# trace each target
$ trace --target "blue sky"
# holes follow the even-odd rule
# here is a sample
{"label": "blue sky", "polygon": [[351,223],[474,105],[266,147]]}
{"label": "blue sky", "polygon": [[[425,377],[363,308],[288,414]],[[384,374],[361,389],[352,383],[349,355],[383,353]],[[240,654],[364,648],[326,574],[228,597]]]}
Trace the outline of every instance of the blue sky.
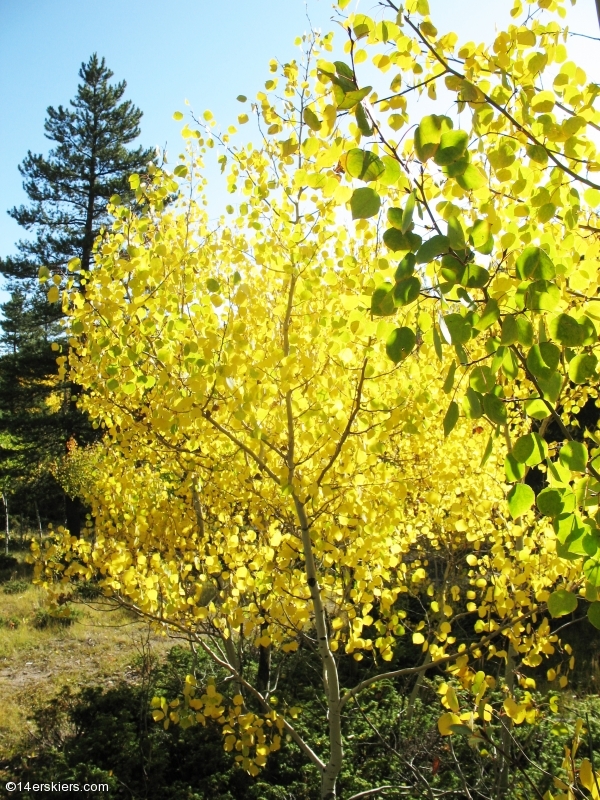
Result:
{"label": "blue sky", "polygon": [[[307,30],[307,12],[313,25],[329,31],[333,26],[332,0],[170,0],[166,3],[155,0],[105,0],[101,3],[78,0],[0,0],[0,255],[10,254],[22,232],[4,210],[25,200],[17,167],[28,150],[46,153],[50,145],[42,133],[47,105],[67,104],[76,91],[79,64],[95,51],[104,56],[116,79],[127,79],[127,96],[144,110],[141,141],[149,146],[166,144],[173,156],[180,150],[179,124],[172,120],[172,112],[183,107],[186,97],[197,112],[209,107],[223,124],[234,122],[241,108],[234,98],[241,93],[252,97],[268,76],[268,62],[273,56],[285,61],[294,56],[293,38]],[[457,30],[463,41],[492,39],[496,23],[506,25],[511,0],[430,0],[433,21],[442,30]],[[593,0],[578,0],[571,24],[573,30],[599,35]],[[600,45],[580,38],[571,40],[573,54],[584,67],[595,63]],[[377,15],[376,0],[353,0],[349,8]]]}

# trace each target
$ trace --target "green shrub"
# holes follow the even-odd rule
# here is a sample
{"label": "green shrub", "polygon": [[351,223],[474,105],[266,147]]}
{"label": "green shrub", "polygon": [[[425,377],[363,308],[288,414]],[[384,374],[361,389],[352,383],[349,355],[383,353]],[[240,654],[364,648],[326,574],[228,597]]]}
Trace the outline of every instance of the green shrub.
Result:
{"label": "green shrub", "polygon": [[[159,665],[146,657],[138,662],[138,683],[107,689],[93,686],[76,695],[67,690],[37,711],[33,720],[39,751],[35,760],[24,756],[9,767],[11,780],[108,782],[110,800],[291,800],[319,800],[320,777],[292,742],[284,740],[280,751],[273,753],[257,778],[253,780],[235,764],[234,755],[224,751],[220,725],[211,722],[186,729],[154,723],[149,714],[150,700],[156,693],[172,699],[182,692],[186,674],[193,672],[199,677],[215,676],[222,694],[236,694],[236,688],[205,659],[176,646]],[[361,694],[360,703],[349,703],[345,711],[345,761],[339,784],[340,797],[348,797],[382,784],[394,787],[385,793],[386,800],[430,800],[431,796],[465,800],[464,781],[469,785],[473,800],[493,796],[498,763],[484,748],[473,748],[466,737],[441,738],[436,728],[440,710],[436,688],[440,678],[423,682],[420,697],[409,714],[407,698],[412,684],[383,681]],[[600,703],[597,698],[581,699],[563,694],[561,712],[544,714],[538,723],[514,728],[515,756],[505,800],[524,800],[532,796],[525,772],[543,794],[552,787],[552,776],[560,770],[565,746],[572,741],[576,716],[590,715],[590,732],[581,748],[593,746],[596,763],[600,763]],[[326,737],[323,730],[323,705],[321,677],[310,653],[300,650],[280,672],[279,685],[303,711],[294,724],[321,756],[325,756]],[[488,726],[490,734],[498,741],[499,721]],[[533,700],[546,709],[546,698],[538,694]],[[244,669],[256,671],[256,663],[247,663]],[[46,797],[38,793],[35,800]]]}
{"label": "green shrub", "polygon": [[19,579],[13,579],[5,583],[2,590],[4,594],[19,594],[25,592],[31,584],[27,581]]}
{"label": "green shrub", "polygon": [[81,618],[82,612],[78,609],[68,606],[63,606],[60,611],[56,611],[44,608],[41,608],[37,610],[32,621],[34,627],[41,630],[52,626],[61,627],[68,627]]}

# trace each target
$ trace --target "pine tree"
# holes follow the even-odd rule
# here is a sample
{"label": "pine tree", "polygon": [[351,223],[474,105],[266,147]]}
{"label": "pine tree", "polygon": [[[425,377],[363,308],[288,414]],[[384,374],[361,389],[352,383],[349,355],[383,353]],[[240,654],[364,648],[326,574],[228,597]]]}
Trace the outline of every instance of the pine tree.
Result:
{"label": "pine tree", "polygon": [[6,277],[35,281],[40,266],[45,265],[55,272],[63,270],[72,258],[80,258],[84,269],[89,267],[94,239],[107,219],[106,205],[113,194],[127,194],[129,190],[127,178],[132,172],[143,171],[154,151],[140,147],[131,150],[127,148],[139,135],[142,112],[129,101],[122,101],[126,86],[125,81],[110,85],[112,74],[104,60],[93,54],[87,63],[82,64],[79,74],[82,80],[75,98],[68,107],[48,107],[45,125],[46,137],[57,144],[47,157],[29,152],[19,168],[30,203],[10,210],[9,214],[24,228],[35,233],[35,239],[18,242],[19,257],[6,259],[0,268]]}
{"label": "pine tree", "polygon": [[129,196],[128,176],[134,172],[143,172],[154,154],[150,149],[128,147],[139,135],[142,112],[124,97],[126,81],[110,84],[113,74],[95,53],[78,71],[82,81],[69,107],[48,107],[45,128],[47,138],[56,145],[46,156],[29,152],[19,168],[29,203],[7,212],[33,237],[17,242],[18,255],[0,261],[0,272],[5,276],[12,298],[0,308],[0,486],[11,499],[11,507],[35,521],[39,504],[43,519],[56,521],[71,517],[69,527],[76,533],[80,511],[61,491],[48,470],[49,463],[65,454],[67,442],[73,438],[84,445],[96,435],[76,406],[77,387],[58,381],[55,349],[68,347],[58,322],[62,314],[59,304],[50,304],[38,283],[39,268],[46,265],[54,272],[65,272],[70,259],[79,257],[86,268],[90,266],[93,243],[99,231],[108,220],[106,206],[111,195]]}

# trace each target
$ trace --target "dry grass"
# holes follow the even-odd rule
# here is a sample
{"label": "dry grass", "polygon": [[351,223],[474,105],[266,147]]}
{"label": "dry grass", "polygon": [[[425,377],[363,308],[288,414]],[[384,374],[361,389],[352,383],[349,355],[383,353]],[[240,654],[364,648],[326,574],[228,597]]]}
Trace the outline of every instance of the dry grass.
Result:
{"label": "dry grass", "polygon": [[99,608],[96,604],[76,604],[76,619],[68,626],[54,622],[41,629],[36,626],[36,620],[46,607],[46,592],[27,581],[24,589],[8,595],[2,590],[6,583],[0,583],[0,727],[0,761],[22,751],[34,709],[58,694],[67,685],[73,690],[90,685],[111,686],[123,680],[134,681],[136,676],[135,664],[141,656],[142,644],[150,638],[152,648],[156,654],[167,650],[173,643],[150,633],[147,626],[120,609],[112,610]]}

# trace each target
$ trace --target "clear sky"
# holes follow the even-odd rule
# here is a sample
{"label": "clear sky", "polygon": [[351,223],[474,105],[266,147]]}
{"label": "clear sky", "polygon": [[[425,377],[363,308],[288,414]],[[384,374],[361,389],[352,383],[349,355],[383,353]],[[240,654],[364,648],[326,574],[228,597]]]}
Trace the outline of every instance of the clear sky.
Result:
{"label": "clear sky", "polygon": [[[180,149],[179,124],[172,120],[173,111],[184,108],[186,97],[197,112],[209,107],[223,124],[234,123],[241,108],[234,98],[241,93],[253,97],[268,77],[268,61],[274,57],[284,60],[294,57],[293,39],[307,29],[307,12],[314,27],[328,30],[335,27],[331,0],[147,0],[0,0],[0,256],[14,252],[14,243],[23,233],[4,210],[25,201],[17,166],[29,150],[46,153],[50,145],[42,129],[48,105],[67,104],[76,91],[79,65],[95,51],[106,59],[117,80],[127,79],[127,96],[144,110],[141,141],[146,145],[166,145],[174,156]],[[463,41],[491,40],[496,24],[506,25],[511,0],[430,0],[433,20],[440,30],[456,30]],[[571,23],[572,30],[597,36],[598,29],[593,0],[578,0]],[[570,40],[573,53],[592,76],[600,44],[579,38]],[[379,16],[376,0],[353,0],[349,8]]]}

